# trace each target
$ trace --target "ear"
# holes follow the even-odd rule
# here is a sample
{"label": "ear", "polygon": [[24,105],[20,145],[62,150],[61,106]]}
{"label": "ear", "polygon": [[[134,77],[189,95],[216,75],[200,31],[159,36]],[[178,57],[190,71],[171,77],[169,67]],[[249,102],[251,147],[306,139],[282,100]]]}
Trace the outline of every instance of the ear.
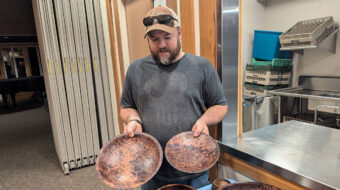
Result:
{"label": "ear", "polygon": [[178,31],[178,36],[181,41],[182,39],[182,27],[179,27],[177,31]]}

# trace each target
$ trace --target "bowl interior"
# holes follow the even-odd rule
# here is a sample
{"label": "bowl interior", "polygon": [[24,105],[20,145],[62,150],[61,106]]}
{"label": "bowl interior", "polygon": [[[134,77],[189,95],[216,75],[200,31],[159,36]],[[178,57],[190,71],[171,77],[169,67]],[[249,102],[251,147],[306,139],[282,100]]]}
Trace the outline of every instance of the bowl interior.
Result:
{"label": "bowl interior", "polygon": [[227,185],[218,189],[219,190],[278,190],[280,189],[271,185],[258,182],[245,182],[243,183],[236,183]]}
{"label": "bowl interior", "polygon": [[100,151],[96,161],[96,168],[98,176],[108,185],[114,188],[133,188],[142,185],[151,179],[159,169],[161,165],[163,157],[163,153],[159,142],[153,137],[145,133],[135,133],[134,137],[129,137],[126,135],[119,135],[104,145]]}
{"label": "bowl interior", "polygon": [[191,132],[185,132],[178,134],[169,140],[166,146],[165,150],[165,154],[166,158],[171,165],[175,168],[181,171],[189,173],[197,173],[205,171],[212,167],[219,159],[220,151],[219,147],[216,141],[210,136],[202,133],[199,137],[194,137],[194,133],[190,131]]}

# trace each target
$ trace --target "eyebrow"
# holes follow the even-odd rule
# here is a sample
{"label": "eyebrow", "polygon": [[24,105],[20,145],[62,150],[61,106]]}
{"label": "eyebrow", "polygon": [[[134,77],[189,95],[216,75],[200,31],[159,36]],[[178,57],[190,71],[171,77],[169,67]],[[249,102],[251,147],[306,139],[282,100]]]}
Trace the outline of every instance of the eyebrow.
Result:
{"label": "eyebrow", "polygon": [[157,38],[157,37],[152,35],[148,35],[149,38]]}

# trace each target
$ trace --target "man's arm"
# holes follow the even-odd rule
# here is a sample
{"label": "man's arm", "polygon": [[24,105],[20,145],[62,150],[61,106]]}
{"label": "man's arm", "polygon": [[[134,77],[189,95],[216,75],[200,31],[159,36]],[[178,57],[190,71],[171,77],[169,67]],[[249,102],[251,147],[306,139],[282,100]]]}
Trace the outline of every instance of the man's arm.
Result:
{"label": "man's arm", "polygon": [[130,108],[122,108],[120,112],[120,115],[123,121],[126,126],[124,129],[124,133],[126,133],[131,137],[133,137],[134,136],[134,132],[142,132],[142,125],[138,122],[141,122],[141,119],[136,109]]}
{"label": "man's arm", "polygon": [[209,135],[208,125],[209,126],[215,125],[218,123],[222,121],[222,120],[226,115],[228,110],[228,106],[226,105],[215,105],[206,110],[204,114],[198,119],[192,128],[192,131],[194,131],[194,136],[197,137],[203,132],[204,133]]}

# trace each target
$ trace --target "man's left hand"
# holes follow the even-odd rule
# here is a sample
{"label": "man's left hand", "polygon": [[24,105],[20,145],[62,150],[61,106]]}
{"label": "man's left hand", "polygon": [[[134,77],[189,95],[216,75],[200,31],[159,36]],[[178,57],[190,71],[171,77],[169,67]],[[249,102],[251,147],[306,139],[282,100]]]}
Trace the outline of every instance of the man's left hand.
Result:
{"label": "man's left hand", "polygon": [[206,123],[200,119],[199,120],[198,119],[192,128],[193,133],[194,131],[194,137],[196,137],[200,136],[200,135],[202,132],[208,135],[209,135],[209,131],[208,127]]}

